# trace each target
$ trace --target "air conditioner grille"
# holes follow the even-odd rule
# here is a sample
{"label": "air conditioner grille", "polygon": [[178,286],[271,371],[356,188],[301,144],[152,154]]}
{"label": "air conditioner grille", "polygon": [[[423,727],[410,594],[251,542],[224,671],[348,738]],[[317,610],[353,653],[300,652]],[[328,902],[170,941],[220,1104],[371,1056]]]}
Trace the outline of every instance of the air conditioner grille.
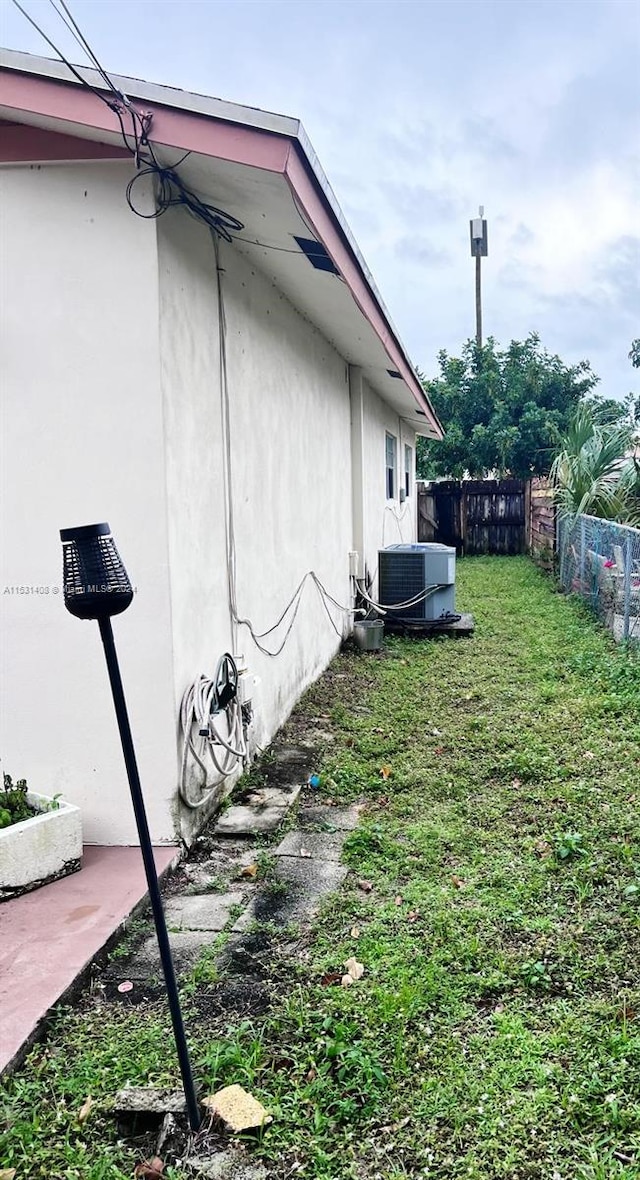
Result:
{"label": "air conditioner grille", "polygon": [[[395,552],[387,554],[382,552],[379,556],[380,586],[380,603],[391,605],[409,600],[424,591],[424,559],[421,553],[401,553]],[[424,617],[424,603],[420,602],[415,605],[402,610],[402,618],[419,619]]]}

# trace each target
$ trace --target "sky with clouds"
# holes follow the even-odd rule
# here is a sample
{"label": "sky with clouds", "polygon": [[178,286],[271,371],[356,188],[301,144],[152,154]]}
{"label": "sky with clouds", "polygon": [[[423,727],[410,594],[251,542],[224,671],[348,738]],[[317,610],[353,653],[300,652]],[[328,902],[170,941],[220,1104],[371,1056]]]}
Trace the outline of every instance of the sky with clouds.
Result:
{"label": "sky with clouds", "polygon": [[[589,358],[607,396],[622,397],[640,383],[627,358],[631,340],[640,335],[640,8],[638,0],[199,0],[68,0],[71,10],[106,69],[296,116],[302,120],[413,361],[428,375],[435,375],[440,348],[455,354],[474,329],[474,264],[470,256],[468,220],[482,203],[489,223],[489,257],[483,264],[483,329],[504,344],[533,330],[568,363]],[[0,0],[0,41],[8,47],[47,55],[51,53],[8,0]],[[79,54],[48,0],[20,0],[60,47],[77,62]]]}

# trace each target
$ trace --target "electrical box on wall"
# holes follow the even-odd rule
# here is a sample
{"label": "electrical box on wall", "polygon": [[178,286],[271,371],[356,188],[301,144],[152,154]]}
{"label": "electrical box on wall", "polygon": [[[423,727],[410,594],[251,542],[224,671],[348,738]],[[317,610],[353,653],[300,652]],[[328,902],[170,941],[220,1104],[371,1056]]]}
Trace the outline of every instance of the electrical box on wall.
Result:
{"label": "electrical box on wall", "polygon": [[393,617],[399,621],[436,621],[455,613],[455,574],[456,552],[454,548],[439,543],[394,544],[378,552],[379,597],[381,604],[392,606],[418,598],[414,604],[393,612]]}
{"label": "electrical box on wall", "polygon": [[256,690],[260,684],[260,677],[244,671],[238,678],[238,700],[241,705],[246,705],[254,701]]}

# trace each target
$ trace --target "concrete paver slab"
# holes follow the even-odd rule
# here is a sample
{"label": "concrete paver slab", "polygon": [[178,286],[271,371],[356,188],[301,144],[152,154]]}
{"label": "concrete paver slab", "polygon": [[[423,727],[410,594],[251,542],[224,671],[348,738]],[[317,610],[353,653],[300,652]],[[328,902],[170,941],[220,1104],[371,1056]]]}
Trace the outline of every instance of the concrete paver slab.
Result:
{"label": "concrete paver slab", "polygon": [[239,891],[221,894],[181,895],[169,899],[165,904],[165,915],[169,929],[197,931],[213,931],[218,932],[224,929],[229,919],[230,912],[234,906],[242,904],[244,895]]}
{"label": "concrete paver slab", "polygon": [[247,795],[242,803],[231,807],[221,816],[214,829],[214,835],[233,836],[249,835],[274,832],[283,821],[289,809],[296,801],[300,793],[301,785],[296,785],[291,787],[281,788],[264,787],[253,791]]}
{"label": "concrete paver slab", "polygon": [[252,835],[273,832],[280,826],[286,817],[287,807],[266,805],[259,809],[250,806],[238,805],[230,808],[225,812],[215,826],[214,831],[216,835],[227,836],[235,836],[243,834]]}
{"label": "concrete paver slab", "polygon": [[361,810],[361,805],[355,804],[345,807],[333,807],[317,804],[310,804],[301,807],[298,814],[298,823],[301,828],[314,827],[321,827],[327,830],[352,831],[358,826]]}
{"label": "concrete paver slab", "polygon": [[[211,931],[169,931],[169,941],[177,975],[184,974],[191,969],[204,949],[215,941],[218,933]],[[133,980],[148,979],[156,975],[161,976],[162,971],[157,941],[155,936],[146,940],[138,949],[132,959],[123,970],[128,978]]]}
{"label": "concrete paver slab", "polygon": [[222,885],[237,880],[242,869],[256,862],[261,850],[248,844],[247,840],[235,841],[230,837],[226,837],[219,848],[214,847],[206,860],[185,863],[183,870],[190,884],[203,892],[207,891],[212,882],[218,882]]}
{"label": "concrete paver slab", "polygon": [[347,866],[313,858],[295,858],[287,857],[279,860],[275,870],[277,878],[290,886],[293,892],[299,891],[303,899],[307,896],[312,905],[317,898],[318,902],[324,895],[335,890],[343,882],[348,872]]}
{"label": "concrete paver slab", "polygon": [[299,857],[308,859],[312,857],[321,860],[339,862],[347,832],[335,832],[289,831],[275,850],[275,855],[279,857]]}
{"label": "concrete paver slab", "polygon": [[267,1173],[262,1164],[243,1160],[236,1151],[230,1150],[217,1154],[214,1158],[209,1160],[198,1157],[192,1157],[185,1162],[195,1180],[198,1176],[205,1180],[267,1180]]}
{"label": "concrete paver slab", "polygon": [[290,808],[297,800],[301,791],[300,784],[283,788],[269,787],[259,788],[253,791],[244,800],[254,807],[261,808],[267,806]]}
{"label": "concrete paver slab", "polygon": [[186,1101],[183,1091],[149,1086],[143,1087],[127,1086],[117,1092],[114,1102],[114,1110],[119,1113],[138,1113],[163,1115],[169,1113],[178,1114],[186,1111]]}
{"label": "concrete paver slab", "polygon": [[334,862],[315,858],[298,858],[285,856],[278,859],[276,870],[276,888],[266,888],[254,898],[232,928],[234,932],[243,932],[254,922],[271,922],[282,927],[293,921],[305,920],[316,914],[323,899],[338,888],[348,873],[347,867]]}

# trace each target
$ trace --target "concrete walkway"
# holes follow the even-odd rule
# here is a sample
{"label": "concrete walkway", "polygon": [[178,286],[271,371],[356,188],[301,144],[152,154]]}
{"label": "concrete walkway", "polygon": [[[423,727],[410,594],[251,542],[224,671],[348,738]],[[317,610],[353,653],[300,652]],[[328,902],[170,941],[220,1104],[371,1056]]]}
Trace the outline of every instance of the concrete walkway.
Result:
{"label": "concrete walkway", "polygon": [[[255,1003],[268,1002],[255,987],[255,960],[247,950],[253,931],[266,924],[278,929],[313,918],[325,897],[339,887],[349,870],[339,861],[345,838],[358,825],[358,806],[345,808],[308,804],[299,807],[295,826],[278,840],[277,833],[288,820],[300,794],[300,787],[260,789],[225,811],[216,823],[205,860],[193,858],[180,867],[184,888],[176,892],[174,881],[164,906],[178,975],[188,971],[223,930],[231,934],[219,963],[232,977],[229,996],[243,994],[243,977],[252,980],[251,996]],[[19,1061],[50,1009],[60,1000],[147,893],[139,848],[85,847],[82,871],[0,906],[0,1070]],[[119,960],[108,966],[102,978],[113,986],[126,975],[138,993],[151,981],[159,980],[161,971],[156,939],[152,931],[126,964]],[[176,846],[154,850],[160,876],[179,855]]]}
{"label": "concrete walkway", "polygon": [[[299,788],[287,791],[266,787],[225,812],[215,826],[206,861],[187,862],[183,869],[188,882],[183,890],[167,899],[165,909],[171,946],[178,975],[184,975],[224,930],[232,935],[219,961],[224,970],[233,964],[234,987],[240,987],[244,961],[247,977],[256,974],[253,959],[244,955],[246,936],[265,924],[279,929],[314,918],[324,898],[339,888],[349,871],[340,861],[341,850],[348,833],[358,825],[359,807],[342,808],[316,805],[300,806],[296,818],[296,826],[271,845],[255,844],[255,837],[276,836],[299,797]],[[160,975],[160,961],[155,937],[150,935],[126,965],[120,964],[117,970],[140,988]],[[250,875],[267,858],[269,869],[260,868],[256,879]]]}
{"label": "concrete walkway", "polygon": [[[295,923],[296,927],[314,917],[324,899],[341,885],[349,869],[339,861],[345,840],[358,823],[360,809],[306,803],[298,808],[294,826],[288,826],[301,790],[297,787],[260,789],[228,809],[169,881],[164,907],[178,976],[186,974],[225,930],[228,936],[222,950],[212,950],[216,970],[215,1000],[225,1014],[262,1013],[270,1006],[272,938]],[[139,848],[86,848],[83,871],[0,907],[2,927],[0,958],[0,1039],[5,1066],[35,1034],[39,1023],[146,892]],[[162,987],[157,941],[150,933],[131,955],[115,957],[101,970],[102,985],[120,1002],[139,1002]],[[194,1177],[216,1177],[220,1180],[266,1180],[262,1165],[243,1159],[233,1143],[224,1152],[186,1161]],[[158,872],[168,867],[177,849],[156,849]],[[126,979],[127,991],[119,990]]]}
{"label": "concrete walkway", "polygon": [[[140,851],[137,847],[88,847],[84,849],[82,870],[25,895],[0,904],[0,1073],[35,1036],[38,1026],[49,1010],[63,995],[146,894],[146,884]],[[154,852],[158,873],[162,875],[177,855],[177,847],[157,847]]]}

